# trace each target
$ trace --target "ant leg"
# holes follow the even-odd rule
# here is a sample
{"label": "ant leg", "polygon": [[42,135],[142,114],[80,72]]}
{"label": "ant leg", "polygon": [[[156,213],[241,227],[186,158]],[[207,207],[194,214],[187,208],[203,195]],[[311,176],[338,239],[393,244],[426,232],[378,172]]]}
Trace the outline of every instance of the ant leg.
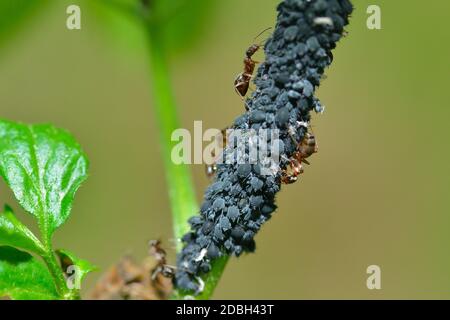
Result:
{"label": "ant leg", "polygon": [[162,272],[162,268],[161,266],[157,266],[152,272],[151,277],[152,281],[154,281],[158,275],[159,274]]}
{"label": "ant leg", "polygon": [[302,159],[302,162],[306,164],[310,165],[310,162],[308,160],[304,159]]}

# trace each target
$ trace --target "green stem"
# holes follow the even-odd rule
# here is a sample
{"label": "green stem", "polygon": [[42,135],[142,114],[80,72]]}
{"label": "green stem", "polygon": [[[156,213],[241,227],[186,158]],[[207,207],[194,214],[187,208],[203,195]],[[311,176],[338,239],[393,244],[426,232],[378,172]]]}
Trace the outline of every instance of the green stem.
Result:
{"label": "green stem", "polygon": [[[151,72],[153,88],[154,106],[156,118],[159,127],[160,135],[160,141],[165,167],[166,177],[169,189],[169,194],[172,212],[174,234],[177,241],[177,253],[182,249],[182,245],[179,240],[190,228],[187,221],[193,215],[197,213],[199,209],[195,197],[194,189],[191,175],[186,165],[175,165],[171,158],[171,151],[175,143],[171,140],[171,136],[174,130],[180,128],[176,110],[177,110],[170,79],[168,66],[165,54],[164,44],[156,26],[149,25],[148,30],[150,45],[150,52]],[[198,299],[209,299],[211,296],[222,274],[228,259],[226,256],[213,262],[212,270],[204,278],[205,284],[205,288],[201,295],[195,297]],[[174,298],[183,298],[184,293],[174,292]]]}
{"label": "green stem", "polygon": [[46,253],[42,257],[48,268],[55,282],[57,290],[60,295],[63,299],[77,299],[68,288],[66,282],[63,272],[51,248],[46,247]]}
{"label": "green stem", "polygon": [[223,257],[219,258],[212,263],[212,268],[210,272],[202,279],[205,283],[205,287],[201,294],[195,297],[198,300],[209,300],[212,295],[220,279],[228,261],[229,257],[224,255]]}
{"label": "green stem", "polygon": [[48,229],[47,214],[43,214],[39,215],[42,217],[39,221],[39,227],[41,235],[43,247],[43,252],[41,256],[50,272],[53,278],[57,291],[61,298],[66,300],[75,299],[73,294],[67,286],[66,279],[60,265],[56,259],[52,245],[52,239],[51,234]]}
{"label": "green stem", "polygon": [[173,162],[171,156],[171,152],[176,142],[171,139],[173,132],[180,127],[177,115],[177,111],[175,100],[172,92],[172,88],[162,40],[156,27],[155,28],[149,27],[151,72],[153,88],[154,107],[156,118],[160,133],[160,146],[161,146],[167,181],[172,212],[174,233],[177,243],[177,251],[181,250],[181,243],[179,240],[185,233],[189,231],[189,227],[187,220],[198,211],[191,174],[186,165],[178,165]]}

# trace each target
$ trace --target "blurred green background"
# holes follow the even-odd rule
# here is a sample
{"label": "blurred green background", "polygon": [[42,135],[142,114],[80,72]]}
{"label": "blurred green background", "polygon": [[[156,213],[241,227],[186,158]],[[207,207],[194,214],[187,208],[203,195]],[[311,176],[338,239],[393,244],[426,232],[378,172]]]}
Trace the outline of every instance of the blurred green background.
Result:
{"label": "blurred green background", "polygon": [[[327,108],[324,115],[314,115],[313,124],[320,148],[299,183],[284,187],[278,198],[278,211],[257,236],[257,253],[231,260],[216,291],[215,298],[260,298],[309,299],[450,298],[450,187],[449,115],[450,36],[448,25],[450,1],[431,0],[426,3],[407,1],[363,1],[355,1],[356,8],[348,28],[349,36],[343,39],[334,53],[335,60],[317,94]],[[77,194],[71,219],[56,235],[56,243],[99,265],[104,270],[126,253],[144,258],[148,239],[161,238],[168,244],[172,237],[170,211],[152,106],[152,97],[145,39],[134,25],[111,11],[106,12],[88,3],[95,0],[48,1],[40,11],[30,13],[24,25],[11,32],[1,33],[0,64],[0,118],[33,123],[49,122],[72,131],[91,159],[90,177]],[[243,54],[255,35],[274,23],[277,0],[228,0],[219,2],[208,15],[207,25],[199,35],[198,43],[189,50],[173,52],[172,75],[183,126],[191,130],[194,120],[204,120],[204,128],[223,128],[244,110],[232,86],[234,76],[241,70]],[[66,30],[66,6],[79,3],[82,11],[82,31]],[[374,263],[382,269],[382,290],[368,290],[366,286],[366,268]],[[382,30],[367,30],[366,25],[368,4],[379,4],[382,10]],[[199,202],[208,183],[202,165],[192,167]],[[0,203],[7,202],[20,211],[10,191],[0,182]],[[87,293],[99,276],[90,275],[84,289]]]}

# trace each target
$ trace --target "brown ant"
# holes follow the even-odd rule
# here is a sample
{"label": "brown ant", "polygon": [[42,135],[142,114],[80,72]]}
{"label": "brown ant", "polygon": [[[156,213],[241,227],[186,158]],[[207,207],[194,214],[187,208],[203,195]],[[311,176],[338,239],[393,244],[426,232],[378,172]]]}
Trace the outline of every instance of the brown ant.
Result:
{"label": "brown ant", "polygon": [[297,181],[299,175],[304,172],[303,168],[302,163],[310,164],[306,159],[318,151],[317,143],[314,135],[312,131],[306,133],[302,141],[298,144],[297,149],[289,160],[289,164],[290,170],[283,170],[281,179],[282,183],[287,184],[291,184]]}
{"label": "brown ant", "polygon": [[167,278],[173,278],[174,276],[176,267],[167,264],[166,256],[166,252],[161,246],[161,240],[150,240],[149,243],[149,254],[154,257],[157,263],[156,267],[152,271],[151,277],[152,281],[156,280],[157,276],[160,274]]}
{"label": "brown ant", "polygon": [[290,170],[286,169],[282,171],[281,183],[285,184],[291,184],[297,181],[299,175],[303,173],[304,171],[301,161],[298,160],[299,157],[298,152],[295,152],[293,156],[289,159],[289,164]]}
{"label": "brown ant", "polygon": [[[261,48],[262,44],[252,44],[247,50],[245,54],[244,63],[244,71],[237,76],[234,82],[235,90],[243,99],[248,91],[250,84],[251,79],[252,79],[255,67],[258,62],[252,59],[253,55]],[[272,28],[270,27],[262,31],[259,35],[255,37],[254,41],[265,32]]]}

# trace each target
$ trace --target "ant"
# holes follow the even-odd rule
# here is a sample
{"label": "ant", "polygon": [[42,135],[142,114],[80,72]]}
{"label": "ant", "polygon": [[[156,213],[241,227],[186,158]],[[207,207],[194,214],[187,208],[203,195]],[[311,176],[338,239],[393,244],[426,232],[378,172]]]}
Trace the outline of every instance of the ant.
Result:
{"label": "ant", "polygon": [[282,171],[281,183],[286,184],[291,184],[297,181],[298,180],[298,176],[304,172],[303,166],[302,165],[300,160],[299,162],[299,156],[298,152],[295,152],[293,156],[289,159],[289,164],[290,170],[286,169]]}
{"label": "ant", "polygon": [[[247,50],[245,54],[244,63],[244,71],[237,76],[234,82],[235,90],[243,99],[248,91],[251,79],[252,79],[255,67],[258,62],[252,59],[253,55],[261,48],[262,44],[252,44]],[[264,30],[258,35],[254,38],[254,41],[264,33],[272,27],[270,27]]]}
{"label": "ant", "polygon": [[296,150],[291,158],[289,160],[290,174],[287,169],[283,170],[281,179],[282,183],[287,184],[291,184],[297,181],[299,175],[304,172],[303,168],[302,163],[310,164],[306,159],[318,151],[317,143],[314,135],[311,129],[311,132],[307,132],[302,140],[298,145]]}
{"label": "ant", "polygon": [[159,274],[167,278],[173,278],[175,274],[176,267],[167,264],[166,256],[166,252],[161,246],[161,240],[150,240],[149,243],[149,254],[154,257],[157,262],[156,267],[152,271],[151,278],[154,282]]}

